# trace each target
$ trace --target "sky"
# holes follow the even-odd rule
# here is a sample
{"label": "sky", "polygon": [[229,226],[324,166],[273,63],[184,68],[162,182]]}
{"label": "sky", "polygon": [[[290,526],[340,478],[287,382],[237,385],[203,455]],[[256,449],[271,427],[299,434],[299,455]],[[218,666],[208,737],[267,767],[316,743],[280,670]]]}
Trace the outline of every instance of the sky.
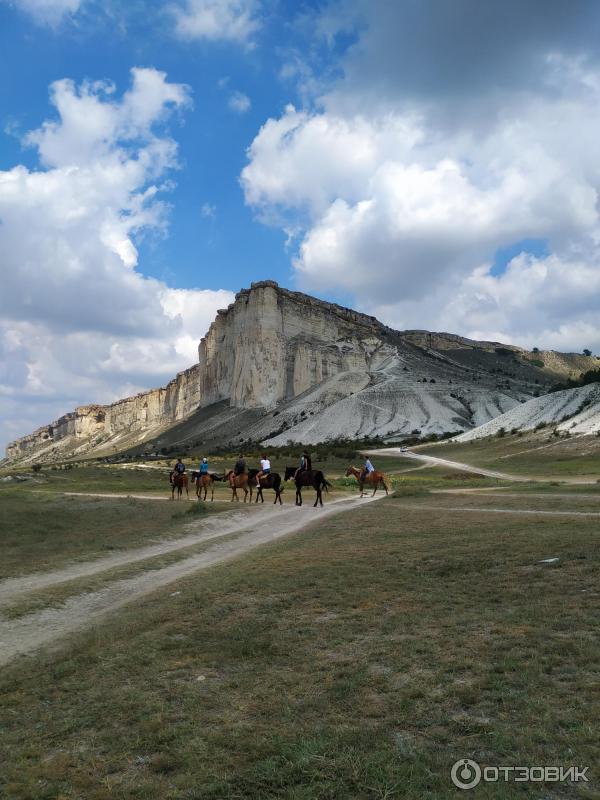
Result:
{"label": "sky", "polygon": [[305,2],[233,0],[0,0],[0,44],[4,67],[0,75],[0,447],[84,403],[107,402],[162,384],[197,360],[197,344],[217,312],[253,281],[266,279],[365,311],[398,329],[425,328],[543,349],[600,352],[600,46],[600,5],[594,0],[328,0]]}

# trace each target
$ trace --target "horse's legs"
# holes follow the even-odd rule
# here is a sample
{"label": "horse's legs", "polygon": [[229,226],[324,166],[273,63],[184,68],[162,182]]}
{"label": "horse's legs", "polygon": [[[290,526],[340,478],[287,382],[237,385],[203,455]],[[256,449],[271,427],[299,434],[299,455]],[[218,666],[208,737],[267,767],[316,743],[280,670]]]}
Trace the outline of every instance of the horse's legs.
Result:
{"label": "horse's legs", "polygon": [[373,492],[372,497],[374,496],[377,490],[379,483],[380,482],[375,482],[375,487]]}
{"label": "horse's legs", "polygon": [[215,501],[214,500],[214,481],[211,485],[211,502]]}

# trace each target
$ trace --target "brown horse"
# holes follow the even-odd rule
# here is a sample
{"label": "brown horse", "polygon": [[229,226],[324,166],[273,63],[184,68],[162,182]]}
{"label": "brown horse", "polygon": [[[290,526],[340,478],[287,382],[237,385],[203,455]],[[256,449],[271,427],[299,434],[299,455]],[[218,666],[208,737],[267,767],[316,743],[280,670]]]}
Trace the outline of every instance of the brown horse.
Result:
{"label": "brown horse", "polygon": [[249,476],[246,472],[235,476],[232,469],[224,475],[223,480],[229,483],[232,490],[231,503],[234,499],[239,502],[239,498],[237,494],[237,489],[243,489],[244,493],[244,502],[247,502],[248,492],[250,495],[250,502],[252,502],[253,488],[256,484],[255,479],[250,480]]}
{"label": "brown horse", "polygon": [[373,497],[380,486],[385,489],[386,495],[388,494],[391,487],[389,479],[386,474],[380,471],[374,471],[368,474],[363,477],[363,473],[352,465],[347,468],[346,477],[353,475],[357,480],[359,484],[361,493],[361,498],[364,494],[363,490],[366,483],[374,486]]}
{"label": "brown horse", "polygon": [[175,489],[177,489],[177,499],[182,498],[183,488],[185,488],[187,498],[189,499],[188,484],[188,475],[185,473],[179,473],[174,471],[170,473],[170,481],[172,488],[172,493],[171,498],[173,501],[174,497]]}
{"label": "brown horse", "polygon": [[[206,501],[207,493],[209,486],[211,489],[211,502],[214,502],[214,488],[215,476],[208,473],[202,473],[204,474],[197,473],[196,481],[196,494],[199,499]],[[201,498],[202,490],[204,490],[204,497]]]}

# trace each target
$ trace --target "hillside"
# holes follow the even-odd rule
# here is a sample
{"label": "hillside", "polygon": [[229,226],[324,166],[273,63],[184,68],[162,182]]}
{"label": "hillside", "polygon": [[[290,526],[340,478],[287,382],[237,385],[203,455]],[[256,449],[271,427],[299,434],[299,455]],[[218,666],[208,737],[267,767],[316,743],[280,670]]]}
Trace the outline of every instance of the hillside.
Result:
{"label": "hillside", "polygon": [[538,398],[534,398],[483,424],[456,437],[456,441],[467,441],[496,435],[500,432],[525,431],[550,426],[560,434],[590,434],[600,432],[600,384],[594,383],[588,385],[556,392]]}
{"label": "hillside", "polygon": [[199,362],[177,376],[165,387],[145,392],[107,406],[85,405],[7,446],[8,461],[52,461],[70,457],[113,456],[121,451],[148,452],[220,445],[233,446],[248,440],[280,444],[290,441],[310,444],[333,438],[382,437],[390,441],[408,435],[466,431],[490,421],[546,390],[559,379],[576,376],[590,367],[589,358],[575,354],[536,353],[495,342],[473,341],[453,334],[422,331],[396,331],[367,315],[280,287],[272,281],[262,281],[238,293],[234,303],[220,311],[199,345]]}

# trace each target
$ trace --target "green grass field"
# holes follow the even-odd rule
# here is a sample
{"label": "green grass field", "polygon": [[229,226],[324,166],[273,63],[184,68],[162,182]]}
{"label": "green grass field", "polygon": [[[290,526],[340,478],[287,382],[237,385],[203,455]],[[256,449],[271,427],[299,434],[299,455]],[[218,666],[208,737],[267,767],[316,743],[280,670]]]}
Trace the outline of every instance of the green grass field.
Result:
{"label": "green grass field", "polygon": [[546,428],[539,431],[516,435],[507,434],[503,437],[494,437],[462,443],[449,442],[415,448],[415,452],[433,455],[482,467],[490,468],[520,475],[529,475],[553,477],[557,479],[573,477],[587,478],[600,477],[600,437],[594,436],[563,438],[558,438],[552,435],[551,429]]}
{"label": "green grass field", "polygon": [[[181,580],[127,606],[50,651],[22,657],[2,668],[1,759],[0,795],[12,798],[154,799],[225,798],[316,800],[367,798],[432,798],[465,796],[450,783],[450,767],[458,758],[471,758],[484,765],[589,765],[589,784],[480,784],[471,796],[491,798],[600,798],[597,720],[600,715],[600,669],[598,563],[600,496],[595,487],[566,487],[555,482],[512,484],[438,468],[395,475],[395,496],[313,524],[298,533]],[[19,520],[24,537],[10,532],[10,575],[60,565],[116,546],[131,547],[177,530],[186,504],[62,497],[64,487],[105,481],[82,469],[56,475],[39,495],[30,485],[0,490],[2,509],[9,498],[11,520]],[[440,455],[470,463],[453,445],[441,446]],[[126,471],[115,470],[111,485],[130,486]],[[58,517],[64,523],[55,535],[46,531]],[[500,470],[502,450],[487,456]],[[531,469],[544,471],[542,454]],[[74,525],[89,544],[78,543]]]}

